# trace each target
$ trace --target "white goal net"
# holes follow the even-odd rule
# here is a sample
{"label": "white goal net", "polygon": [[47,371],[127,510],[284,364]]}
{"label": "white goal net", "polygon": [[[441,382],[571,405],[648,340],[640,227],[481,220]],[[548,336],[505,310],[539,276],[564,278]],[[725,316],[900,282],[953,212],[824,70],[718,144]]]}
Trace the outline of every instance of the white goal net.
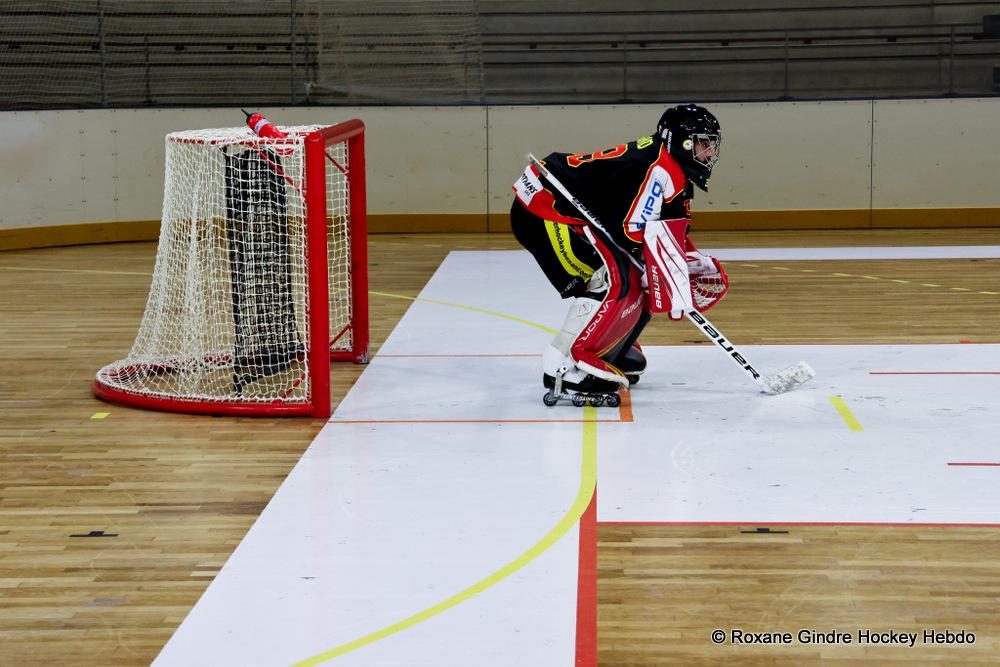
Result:
{"label": "white goal net", "polygon": [[[359,315],[354,282],[364,279],[364,266],[354,245],[365,242],[355,227],[359,201],[352,211],[352,186],[353,167],[349,141],[320,142],[322,160],[307,160],[307,139],[322,126],[283,127],[288,139],[264,139],[244,127],[170,133],[166,139],[166,164],[162,222],[154,272],[145,311],[129,356],[99,370],[94,389],[103,398],[161,409],[200,412],[270,413],[301,412],[320,414],[329,412],[329,363],[330,355],[366,361],[367,315]],[[309,183],[325,183],[325,204],[309,187]],[[314,230],[310,241],[310,224],[326,229],[322,239]],[[322,175],[307,173],[321,167]],[[325,289],[316,281],[325,277]]]}

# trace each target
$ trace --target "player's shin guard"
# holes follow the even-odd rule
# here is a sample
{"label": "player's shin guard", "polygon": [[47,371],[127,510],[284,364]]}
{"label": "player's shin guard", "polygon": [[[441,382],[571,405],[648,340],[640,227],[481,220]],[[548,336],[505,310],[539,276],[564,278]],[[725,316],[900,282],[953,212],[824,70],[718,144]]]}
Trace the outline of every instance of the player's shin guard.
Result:
{"label": "player's shin guard", "polygon": [[646,370],[647,364],[645,356],[642,351],[641,347],[637,341],[643,330],[652,317],[648,310],[644,309],[632,331],[624,338],[610,357],[611,363],[621,370],[628,378],[631,384],[638,382],[638,377]]}
{"label": "player's shin guard", "polygon": [[[572,383],[581,382],[587,375],[628,388],[629,382],[624,372],[609,360],[636,326],[643,312],[644,295],[640,285],[640,276],[630,263],[595,241],[595,247],[602,256],[604,267],[594,275],[588,288],[592,291],[574,300],[564,326],[542,358],[546,373]],[[593,298],[599,290],[604,290],[600,300]]]}
{"label": "player's shin guard", "polygon": [[588,326],[601,306],[608,291],[607,272],[603,267],[591,276],[587,285],[588,292],[582,296],[573,298],[561,328],[543,354],[543,384],[550,389],[554,388],[556,378],[561,378],[563,387],[570,390],[582,392],[613,392],[619,383],[593,377],[587,372],[579,368],[571,355],[571,349],[576,341]]}

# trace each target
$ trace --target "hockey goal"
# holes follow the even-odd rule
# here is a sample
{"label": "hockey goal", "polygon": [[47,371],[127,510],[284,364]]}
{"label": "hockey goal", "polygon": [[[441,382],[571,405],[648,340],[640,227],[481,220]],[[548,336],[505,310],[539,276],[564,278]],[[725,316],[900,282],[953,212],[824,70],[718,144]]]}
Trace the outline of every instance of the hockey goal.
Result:
{"label": "hockey goal", "polygon": [[245,127],[171,133],[167,136],[163,210],[158,249],[146,308],[129,356],[100,369],[93,384],[94,393],[104,400],[158,410],[215,414],[330,416],[330,359],[365,363],[368,358],[367,269],[364,148],[364,124],[358,119],[331,126],[284,127],[288,138],[261,138]]}

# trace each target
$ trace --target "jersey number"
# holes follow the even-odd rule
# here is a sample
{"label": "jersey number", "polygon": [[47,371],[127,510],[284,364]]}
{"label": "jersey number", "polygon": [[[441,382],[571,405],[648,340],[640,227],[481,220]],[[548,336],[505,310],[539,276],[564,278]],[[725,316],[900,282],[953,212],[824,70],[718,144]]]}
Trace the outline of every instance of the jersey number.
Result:
{"label": "jersey number", "polygon": [[569,156],[567,160],[570,167],[577,167],[581,165],[595,160],[615,158],[624,154],[627,149],[627,144],[621,144],[614,147],[605,149],[589,154],[577,154]]}

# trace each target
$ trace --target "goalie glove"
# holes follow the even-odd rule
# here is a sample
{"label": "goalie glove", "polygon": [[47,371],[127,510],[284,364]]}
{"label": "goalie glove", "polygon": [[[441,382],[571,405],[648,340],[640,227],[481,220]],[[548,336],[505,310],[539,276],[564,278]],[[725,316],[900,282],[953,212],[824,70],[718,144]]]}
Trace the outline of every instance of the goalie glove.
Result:
{"label": "goalie glove", "polygon": [[647,222],[644,231],[644,246],[643,250],[646,261],[646,276],[648,287],[650,313],[669,312],[669,317],[674,320],[682,319],[686,313],[694,310],[690,281],[688,263],[683,249],[684,235],[687,223],[684,219],[674,221],[655,221]]}
{"label": "goalie glove", "polygon": [[685,253],[686,261],[689,273],[693,277],[695,277],[719,273],[719,269],[717,260],[711,256],[705,255],[696,249],[692,251],[690,250]]}

